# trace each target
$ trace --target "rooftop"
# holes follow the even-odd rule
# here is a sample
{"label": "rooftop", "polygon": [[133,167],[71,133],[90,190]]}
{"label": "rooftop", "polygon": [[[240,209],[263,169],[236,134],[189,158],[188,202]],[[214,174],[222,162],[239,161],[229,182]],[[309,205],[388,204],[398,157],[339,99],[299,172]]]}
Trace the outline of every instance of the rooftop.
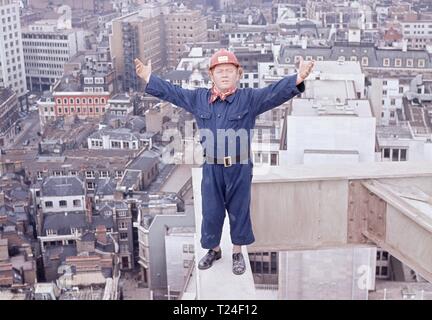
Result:
{"label": "rooftop", "polygon": [[368,100],[342,100],[341,102],[337,102],[337,100],[333,100],[331,96],[329,99],[322,99],[318,100],[314,99],[293,99],[291,116],[340,116],[367,118],[372,118],[371,108]]}
{"label": "rooftop", "polygon": [[85,195],[85,191],[83,183],[78,177],[74,176],[50,176],[45,179],[42,185],[41,193],[43,197],[60,197],[64,196]]}

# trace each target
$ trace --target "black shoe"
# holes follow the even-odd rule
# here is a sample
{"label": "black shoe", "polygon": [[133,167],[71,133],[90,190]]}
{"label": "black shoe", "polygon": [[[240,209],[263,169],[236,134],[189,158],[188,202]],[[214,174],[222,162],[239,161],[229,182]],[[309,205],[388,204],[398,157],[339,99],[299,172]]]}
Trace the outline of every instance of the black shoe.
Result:
{"label": "black shoe", "polygon": [[244,257],[243,257],[242,253],[234,253],[232,256],[233,260],[233,264],[232,269],[234,274],[239,275],[243,274],[245,272],[246,268]]}
{"label": "black shoe", "polygon": [[198,265],[198,268],[202,270],[210,268],[215,260],[217,260],[221,259],[221,248],[219,251],[215,251],[211,249],[207,252],[207,253],[200,261]]}

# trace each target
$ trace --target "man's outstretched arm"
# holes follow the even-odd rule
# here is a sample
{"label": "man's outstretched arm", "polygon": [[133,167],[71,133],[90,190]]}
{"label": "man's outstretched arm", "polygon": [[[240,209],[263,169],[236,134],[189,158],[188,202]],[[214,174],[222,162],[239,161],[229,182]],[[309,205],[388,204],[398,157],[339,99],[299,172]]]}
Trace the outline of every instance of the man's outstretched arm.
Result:
{"label": "man's outstretched arm", "polygon": [[179,107],[183,108],[189,112],[193,113],[196,102],[196,90],[192,90],[184,89],[176,85],[174,85],[169,82],[159,78],[151,73],[151,60],[148,60],[147,65],[143,64],[139,59],[135,59],[136,72],[138,76],[146,82],[145,92],[162,100],[170,102]]}
{"label": "man's outstretched arm", "polygon": [[253,99],[252,104],[253,111],[256,116],[274,108],[280,105],[301,93],[305,91],[305,86],[304,81],[312,70],[315,61],[313,60],[307,63],[304,63],[302,57],[300,60],[300,65],[298,73],[286,77],[273,84],[261,89],[254,89],[252,92]]}

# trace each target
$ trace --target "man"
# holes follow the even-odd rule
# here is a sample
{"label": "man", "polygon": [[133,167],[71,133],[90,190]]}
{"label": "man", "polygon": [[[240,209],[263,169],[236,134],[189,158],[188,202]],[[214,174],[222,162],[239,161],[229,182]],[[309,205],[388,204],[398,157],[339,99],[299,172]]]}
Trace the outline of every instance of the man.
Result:
{"label": "man", "polygon": [[[250,217],[250,199],[253,163],[250,158],[251,131],[258,115],[282,104],[305,90],[304,80],[312,70],[315,61],[305,62],[301,59],[298,74],[291,75],[263,89],[238,89],[237,84],[243,73],[236,56],[231,52],[221,49],[210,58],[209,75],[213,83],[212,89],[201,88],[194,90],[187,90],[163,80],[151,74],[151,60],[145,65],[135,58],[136,74],[147,82],[145,92],[183,108],[195,116],[202,138],[201,142],[204,148],[204,158],[201,188],[202,198],[201,246],[209,251],[199,262],[198,269],[209,269],[215,260],[221,259],[220,242],[226,209],[229,217],[231,238],[233,246],[233,273],[237,275],[244,274],[246,267],[240,247],[255,242]],[[232,146],[227,149],[227,144]]]}

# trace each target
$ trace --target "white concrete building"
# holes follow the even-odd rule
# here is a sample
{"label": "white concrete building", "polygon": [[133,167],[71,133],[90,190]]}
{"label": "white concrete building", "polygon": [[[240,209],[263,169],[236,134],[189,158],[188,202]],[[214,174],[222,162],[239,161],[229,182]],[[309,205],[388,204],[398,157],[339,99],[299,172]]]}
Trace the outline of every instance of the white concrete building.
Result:
{"label": "white concrete building", "polygon": [[432,20],[424,20],[420,21],[415,21],[409,22],[401,21],[400,23],[402,27],[402,32],[404,38],[407,42],[408,47],[415,49],[423,49],[429,44],[431,44],[432,40]]}
{"label": "white concrete building", "polygon": [[364,99],[356,99],[353,82],[338,80],[333,81],[317,80],[306,84],[309,89],[303,94],[304,99],[293,99],[292,112],[287,121],[287,151],[281,154],[284,158],[283,163],[296,164],[362,162],[375,162],[375,130],[376,122],[371,112],[369,101]]}
{"label": "white concrete building", "polygon": [[88,149],[128,149],[137,150],[145,146],[152,146],[152,140],[150,135],[146,133],[141,134],[133,132],[129,128],[108,129],[104,128],[94,133],[88,137]]}
{"label": "white concrete building", "polygon": [[27,93],[26,79],[24,63],[23,49],[21,36],[20,13],[19,3],[11,0],[0,0],[0,83],[0,87],[9,87],[17,93],[19,99]]}
{"label": "white concrete building", "polygon": [[373,112],[377,119],[377,123],[383,125],[397,124],[397,110],[401,110],[403,106],[402,101],[403,95],[409,88],[409,84],[402,84],[400,80],[396,78],[388,78],[384,77],[382,78],[371,78],[371,85],[368,89],[368,94]]}
{"label": "white concrete building", "polygon": [[127,93],[125,94],[117,94],[109,99],[108,100],[108,105],[109,103],[108,109],[109,114],[116,115],[124,115],[133,114],[134,108],[133,104],[132,103],[131,98]]}
{"label": "white concrete building", "polygon": [[78,30],[58,27],[57,20],[40,20],[29,26],[23,30],[23,47],[25,64],[28,86],[31,91],[40,91],[49,90],[51,85],[61,78],[64,72],[64,64],[80,50],[85,49],[84,40],[85,34],[83,30]]}
{"label": "white concrete building", "polygon": [[176,293],[180,293],[182,290],[194,258],[194,238],[195,228],[191,227],[174,227],[169,229],[165,237],[165,244],[167,275],[167,284],[169,287],[171,294],[176,295]]}
{"label": "white concrete building", "polygon": [[41,208],[44,214],[49,213],[72,212],[85,211],[85,189],[84,184],[78,177],[72,176],[66,176],[54,177],[52,176],[43,181],[40,191],[40,196],[37,200],[40,202]]}

